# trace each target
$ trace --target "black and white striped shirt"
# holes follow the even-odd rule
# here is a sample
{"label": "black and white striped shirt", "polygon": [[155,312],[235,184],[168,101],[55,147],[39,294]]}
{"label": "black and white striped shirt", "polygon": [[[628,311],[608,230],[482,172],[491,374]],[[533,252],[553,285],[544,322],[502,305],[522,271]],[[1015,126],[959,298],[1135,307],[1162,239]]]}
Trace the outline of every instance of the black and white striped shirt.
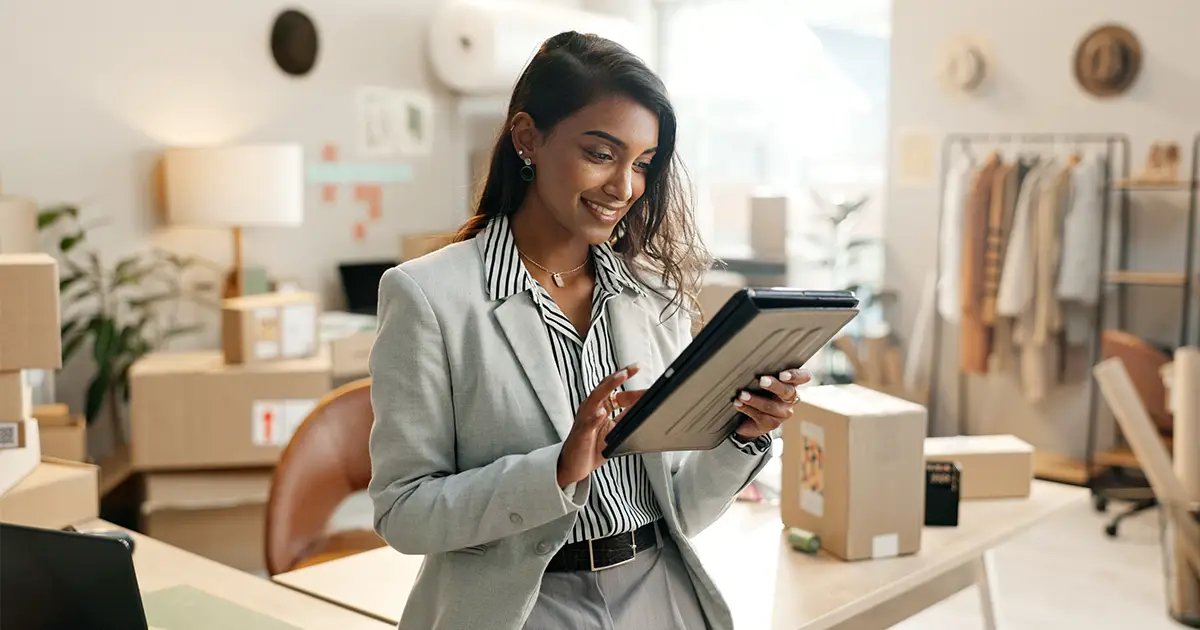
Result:
{"label": "black and white striped shirt", "polygon": [[[609,300],[626,290],[642,294],[644,289],[631,275],[623,260],[607,245],[593,246],[591,251],[596,275],[590,328],[582,339],[574,326],[543,286],[529,274],[515,245],[507,216],[498,216],[475,238],[484,239],[484,261],[489,299],[502,300],[521,292],[530,291],[548,333],[555,363],[574,412],[601,380],[618,369],[606,306]],[[662,512],[653,493],[641,456],[620,456],[609,460],[592,473],[589,497],[568,539],[568,543],[601,538],[630,531],[661,518]],[[746,454],[760,454],[764,449],[758,442],[744,443],[734,440]]]}

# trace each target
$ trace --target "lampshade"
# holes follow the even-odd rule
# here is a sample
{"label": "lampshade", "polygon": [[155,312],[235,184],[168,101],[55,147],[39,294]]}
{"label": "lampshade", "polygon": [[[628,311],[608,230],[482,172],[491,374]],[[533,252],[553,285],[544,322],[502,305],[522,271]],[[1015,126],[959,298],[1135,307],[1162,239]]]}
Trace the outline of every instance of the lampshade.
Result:
{"label": "lampshade", "polygon": [[0,254],[40,252],[37,215],[39,210],[33,200],[4,194],[0,191]]}
{"label": "lampshade", "polygon": [[303,149],[297,144],[255,144],[225,147],[169,149],[165,154],[164,171],[167,212],[170,222],[175,225],[201,227],[293,226],[303,223]]}

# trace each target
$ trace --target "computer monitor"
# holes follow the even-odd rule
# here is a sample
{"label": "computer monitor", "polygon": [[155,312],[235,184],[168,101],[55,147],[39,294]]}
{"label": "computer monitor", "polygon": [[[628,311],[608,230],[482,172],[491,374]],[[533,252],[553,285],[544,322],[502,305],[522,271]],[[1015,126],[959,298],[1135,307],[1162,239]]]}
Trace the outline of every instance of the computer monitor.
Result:
{"label": "computer monitor", "polygon": [[361,314],[376,315],[377,311],[379,283],[384,272],[400,263],[393,260],[352,263],[346,263],[338,265],[347,311]]}
{"label": "computer monitor", "polygon": [[121,540],[88,534],[36,528],[0,523],[0,628],[7,630],[147,630],[147,624],[135,572],[131,550]]}

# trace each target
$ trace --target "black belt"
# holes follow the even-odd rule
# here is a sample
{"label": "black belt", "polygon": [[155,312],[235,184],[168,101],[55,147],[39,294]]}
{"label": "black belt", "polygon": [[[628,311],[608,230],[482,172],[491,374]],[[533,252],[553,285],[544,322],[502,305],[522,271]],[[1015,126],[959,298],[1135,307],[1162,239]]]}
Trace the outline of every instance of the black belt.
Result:
{"label": "black belt", "polygon": [[621,565],[633,560],[638,553],[656,548],[658,543],[657,522],[652,522],[633,531],[593,540],[573,543],[566,545],[559,550],[549,563],[545,572],[597,571]]}

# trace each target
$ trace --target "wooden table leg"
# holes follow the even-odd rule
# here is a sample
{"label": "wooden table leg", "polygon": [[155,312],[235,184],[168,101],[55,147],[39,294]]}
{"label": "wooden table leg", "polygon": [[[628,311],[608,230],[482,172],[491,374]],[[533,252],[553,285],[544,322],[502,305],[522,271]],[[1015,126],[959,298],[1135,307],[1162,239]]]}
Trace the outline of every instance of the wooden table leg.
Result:
{"label": "wooden table leg", "polygon": [[975,582],[979,590],[981,607],[985,630],[999,630],[999,601],[996,577],[993,561],[992,550],[987,550],[974,561],[975,569]]}

